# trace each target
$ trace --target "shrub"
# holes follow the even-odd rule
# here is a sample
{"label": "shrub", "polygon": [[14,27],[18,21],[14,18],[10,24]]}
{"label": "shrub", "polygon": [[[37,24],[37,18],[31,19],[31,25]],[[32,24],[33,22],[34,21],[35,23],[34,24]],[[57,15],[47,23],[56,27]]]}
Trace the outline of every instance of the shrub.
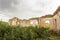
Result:
{"label": "shrub", "polygon": [[19,27],[21,26],[17,27],[18,26],[14,27],[12,26],[11,28],[10,26],[8,27],[0,26],[0,39],[3,40],[36,40],[38,38],[42,38],[43,39],[48,38],[48,32],[46,28],[42,28],[34,27]]}
{"label": "shrub", "polygon": [[[57,35],[58,37],[57,33],[58,34],[60,35],[60,30],[59,32],[55,32],[51,30],[50,30],[47,28],[40,27],[36,26],[34,27],[32,26],[28,27],[16,26],[9,26],[7,23],[5,26],[4,22],[2,23],[0,23],[0,40],[50,40],[50,36],[52,35],[53,36]],[[6,27],[6,25],[7,25],[7,26]]]}

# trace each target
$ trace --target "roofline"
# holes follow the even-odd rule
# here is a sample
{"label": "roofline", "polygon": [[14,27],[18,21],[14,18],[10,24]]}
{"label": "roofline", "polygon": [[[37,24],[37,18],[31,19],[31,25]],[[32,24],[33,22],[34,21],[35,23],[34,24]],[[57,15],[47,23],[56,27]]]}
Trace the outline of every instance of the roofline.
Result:
{"label": "roofline", "polygon": [[60,5],[53,14],[54,17],[58,12],[59,10],[60,12]]}

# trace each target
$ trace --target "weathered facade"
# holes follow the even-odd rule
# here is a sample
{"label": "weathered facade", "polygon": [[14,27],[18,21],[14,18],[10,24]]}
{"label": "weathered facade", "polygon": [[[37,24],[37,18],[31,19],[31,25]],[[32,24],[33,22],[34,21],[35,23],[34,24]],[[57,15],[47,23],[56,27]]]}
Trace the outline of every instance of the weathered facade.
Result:
{"label": "weathered facade", "polygon": [[20,23],[20,19],[16,17],[15,17],[11,19],[10,19],[8,23],[10,23],[8,24],[12,26],[13,25],[19,25]]}
{"label": "weathered facade", "polygon": [[29,24],[29,20],[23,19],[25,20],[21,20],[20,23],[21,26],[29,26],[30,22]]}
{"label": "weathered facade", "polygon": [[40,17],[35,18],[31,18],[27,20],[26,19],[22,20],[16,17],[13,18],[9,20],[9,25],[16,25],[29,26],[37,26],[35,25],[43,27],[49,27],[50,29],[54,29],[59,30],[60,28],[60,7],[58,7],[58,8],[53,14],[52,16],[51,14]]}
{"label": "weathered facade", "polygon": [[39,23],[41,27],[47,27],[51,29],[52,29],[53,25],[53,17],[52,16],[54,15],[48,15],[44,16],[40,17],[39,21],[40,19]]}
{"label": "weathered facade", "polygon": [[46,15],[39,18],[39,25],[42,27],[49,27],[51,29],[60,30],[60,7],[56,8],[58,9],[52,14],[54,15]]}
{"label": "weathered facade", "polygon": [[29,21],[31,26],[38,26],[39,24],[39,17],[35,18],[30,18]]}
{"label": "weathered facade", "polygon": [[60,7],[58,7],[58,8],[54,13],[53,15],[54,25],[53,29],[58,30],[60,29]]}

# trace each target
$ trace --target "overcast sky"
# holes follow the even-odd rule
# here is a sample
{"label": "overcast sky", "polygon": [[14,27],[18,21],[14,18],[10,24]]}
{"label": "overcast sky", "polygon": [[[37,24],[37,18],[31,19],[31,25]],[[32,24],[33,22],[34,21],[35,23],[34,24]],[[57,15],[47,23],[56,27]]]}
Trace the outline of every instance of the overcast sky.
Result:
{"label": "overcast sky", "polygon": [[54,14],[52,13],[58,8],[56,7],[60,6],[60,0],[0,0],[0,20],[8,21],[8,19],[15,17],[17,17],[23,19],[27,19],[33,17],[40,17],[44,15],[50,14]]}

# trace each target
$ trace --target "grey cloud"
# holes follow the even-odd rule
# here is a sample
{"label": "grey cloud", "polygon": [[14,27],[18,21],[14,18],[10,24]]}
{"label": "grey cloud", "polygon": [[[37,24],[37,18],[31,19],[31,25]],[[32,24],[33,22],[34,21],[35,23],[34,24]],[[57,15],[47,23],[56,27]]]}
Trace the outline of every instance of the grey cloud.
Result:
{"label": "grey cloud", "polygon": [[[48,11],[50,12],[50,9],[49,8],[50,8],[49,6],[52,5],[51,8],[54,4],[52,5],[52,2],[55,2],[51,0],[36,0],[36,1],[33,0],[0,0],[0,11],[3,11],[4,12],[4,10],[7,10],[8,12],[7,14],[5,13],[5,14],[9,16],[10,14],[12,18],[13,16],[17,16],[21,18],[29,18],[29,17],[41,16],[49,12]],[[35,3],[35,2],[37,2]],[[49,10],[48,9],[49,9]],[[47,10],[48,10],[48,11]],[[10,13],[11,12],[11,13]]]}
{"label": "grey cloud", "polygon": [[16,9],[15,8],[11,6],[11,4],[12,2],[15,6],[16,5],[18,4],[17,0],[0,0],[0,10],[7,10],[11,11],[12,9],[12,11]]}

